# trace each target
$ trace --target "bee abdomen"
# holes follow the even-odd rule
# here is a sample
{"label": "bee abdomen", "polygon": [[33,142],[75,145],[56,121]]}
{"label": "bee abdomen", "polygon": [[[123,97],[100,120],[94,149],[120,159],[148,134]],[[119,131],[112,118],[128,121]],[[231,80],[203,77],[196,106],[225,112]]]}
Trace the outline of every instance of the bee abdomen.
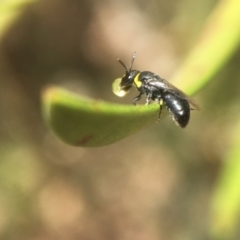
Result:
{"label": "bee abdomen", "polygon": [[183,128],[186,127],[189,121],[190,117],[190,106],[187,100],[175,95],[172,93],[168,92],[164,92],[163,97],[163,102],[164,102],[166,107],[171,115],[173,119],[176,124]]}

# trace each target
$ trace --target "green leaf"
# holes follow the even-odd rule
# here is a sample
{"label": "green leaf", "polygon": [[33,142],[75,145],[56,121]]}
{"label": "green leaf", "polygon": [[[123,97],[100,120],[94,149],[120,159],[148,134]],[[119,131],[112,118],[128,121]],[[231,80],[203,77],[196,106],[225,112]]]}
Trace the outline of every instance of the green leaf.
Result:
{"label": "green leaf", "polygon": [[43,92],[43,112],[46,121],[50,126],[51,129],[65,142],[71,145],[89,147],[97,147],[107,145],[117,141],[127,136],[148,124],[157,120],[159,105],[155,104],[147,106],[128,106],[109,103],[102,101],[93,100],[84,98],[78,95],[57,87],[50,87]]}

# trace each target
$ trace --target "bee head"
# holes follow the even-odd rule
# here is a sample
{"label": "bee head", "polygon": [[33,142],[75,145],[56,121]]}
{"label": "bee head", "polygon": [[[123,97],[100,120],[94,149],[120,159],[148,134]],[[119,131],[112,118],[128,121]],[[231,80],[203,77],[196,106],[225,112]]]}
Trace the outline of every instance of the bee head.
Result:
{"label": "bee head", "polygon": [[128,69],[124,63],[119,59],[117,59],[119,63],[123,66],[126,71],[125,75],[121,78],[118,78],[113,82],[112,89],[114,93],[115,94],[120,97],[122,97],[126,95],[131,87],[133,86],[134,80],[134,79],[139,72],[140,71],[134,70],[132,70],[133,63],[136,57],[136,53],[135,51],[132,57],[130,68]]}

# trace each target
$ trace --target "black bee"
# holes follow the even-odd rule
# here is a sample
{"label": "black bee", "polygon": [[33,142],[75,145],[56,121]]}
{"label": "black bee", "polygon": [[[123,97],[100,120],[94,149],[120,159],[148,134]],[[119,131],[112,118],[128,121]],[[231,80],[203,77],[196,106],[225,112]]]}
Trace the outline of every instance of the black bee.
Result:
{"label": "black bee", "polygon": [[160,108],[158,118],[158,122],[159,122],[163,106],[164,105],[168,110],[171,115],[174,122],[182,128],[186,127],[189,121],[190,117],[190,110],[199,110],[198,105],[184,93],[180,90],[168,82],[168,81],[149,71],[144,71],[142,72],[138,70],[132,70],[133,63],[136,57],[136,53],[134,53],[132,57],[130,68],[128,69],[124,63],[119,59],[117,59],[121,65],[125,68],[126,72],[124,76],[115,80],[113,84],[113,92],[120,97],[125,95],[133,85],[136,87],[140,94],[133,99],[133,104],[136,105],[136,102],[140,100],[142,95],[145,94],[146,96],[146,105],[148,105],[151,100],[159,102]]}

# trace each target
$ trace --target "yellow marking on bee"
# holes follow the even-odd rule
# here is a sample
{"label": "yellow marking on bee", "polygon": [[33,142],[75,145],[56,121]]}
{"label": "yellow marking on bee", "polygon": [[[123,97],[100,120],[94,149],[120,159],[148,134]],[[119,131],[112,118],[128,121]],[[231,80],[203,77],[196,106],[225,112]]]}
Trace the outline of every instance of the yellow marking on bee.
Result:
{"label": "yellow marking on bee", "polygon": [[134,83],[137,88],[140,88],[142,85],[142,83],[139,79],[139,77],[140,73],[138,73],[134,79]]}

